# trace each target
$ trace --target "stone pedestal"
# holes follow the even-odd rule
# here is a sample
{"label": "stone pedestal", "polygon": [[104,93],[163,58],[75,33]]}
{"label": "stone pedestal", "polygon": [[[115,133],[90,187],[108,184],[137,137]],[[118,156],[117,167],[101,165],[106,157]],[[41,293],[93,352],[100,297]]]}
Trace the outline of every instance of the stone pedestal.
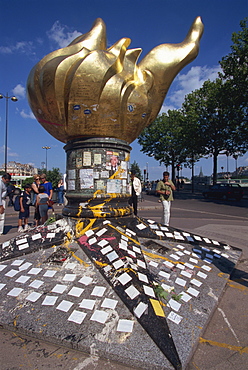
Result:
{"label": "stone pedestal", "polygon": [[126,141],[113,138],[80,138],[67,143],[64,148],[67,154],[67,187],[66,196],[68,203],[63,210],[63,215],[73,217],[88,218],[128,216],[132,214],[132,208],[127,204],[130,197],[129,180],[129,161],[131,148]]}

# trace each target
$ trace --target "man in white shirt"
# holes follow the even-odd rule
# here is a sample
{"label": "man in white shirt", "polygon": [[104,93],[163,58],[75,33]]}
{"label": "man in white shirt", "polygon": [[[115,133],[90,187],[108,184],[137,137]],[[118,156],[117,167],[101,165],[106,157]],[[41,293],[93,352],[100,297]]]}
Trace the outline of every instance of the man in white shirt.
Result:
{"label": "man in white shirt", "polygon": [[137,209],[138,197],[141,193],[142,189],[140,179],[135,176],[135,172],[133,171],[131,171],[131,197],[129,201],[129,204],[133,206],[134,211],[134,215],[137,215]]}
{"label": "man in white shirt", "polygon": [[0,182],[0,235],[2,235],[3,234],[5,217],[5,200],[7,193],[7,186],[11,179],[11,175],[7,173],[4,173]]}

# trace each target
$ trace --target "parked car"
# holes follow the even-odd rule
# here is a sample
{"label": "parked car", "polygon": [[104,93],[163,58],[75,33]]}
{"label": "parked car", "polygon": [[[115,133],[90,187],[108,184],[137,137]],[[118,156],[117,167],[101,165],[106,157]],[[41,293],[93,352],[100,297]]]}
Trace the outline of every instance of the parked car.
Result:
{"label": "parked car", "polygon": [[152,186],[147,189],[146,192],[147,195],[155,195],[159,196],[160,195],[156,193],[156,191],[157,183],[153,183]]}
{"label": "parked car", "polygon": [[241,200],[243,196],[243,190],[239,184],[214,184],[216,185],[209,186],[209,190],[205,191],[202,193],[205,198],[211,198],[209,197],[215,198],[229,200],[227,199],[233,198],[237,200]]}

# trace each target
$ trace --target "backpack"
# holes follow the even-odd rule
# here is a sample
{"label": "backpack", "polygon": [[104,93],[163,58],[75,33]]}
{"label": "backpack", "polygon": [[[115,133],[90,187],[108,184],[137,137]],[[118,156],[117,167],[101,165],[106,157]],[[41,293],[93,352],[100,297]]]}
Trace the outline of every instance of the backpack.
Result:
{"label": "backpack", "polygon": [[18,195],[15,197],[14,204],[14,210],[16,211],[20,211],[20,195]]}

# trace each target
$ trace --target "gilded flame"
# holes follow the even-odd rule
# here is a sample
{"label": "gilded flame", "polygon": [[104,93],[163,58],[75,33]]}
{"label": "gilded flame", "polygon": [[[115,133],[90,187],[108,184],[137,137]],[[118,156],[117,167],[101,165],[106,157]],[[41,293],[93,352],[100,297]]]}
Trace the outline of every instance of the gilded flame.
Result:
{"label": "gilded flame", "polygon": [[64,48],[54,51],[43,58],[32,70],[28,78],[27,87],[29,103],[34,114],[39,122],[49,133],[62,142],[67,142],[73,139],[88,137],[110,137],[124,140],[129,143],[136,139],[143,129],[151,123],[158,114],[171,83],[179,71],[197,56],[199,48],[199,41],[203,32],[203,25],[199,16],[194,22],[185,40],[179,44],[165,44],[157,46],[147,54],[141,62],[136,64],[142,49],[127,49],[131,42],[130,38],[123,38],[106,50],[106,28],[102,19],[98,18],[89,32],[76,38],[71,44]]}

